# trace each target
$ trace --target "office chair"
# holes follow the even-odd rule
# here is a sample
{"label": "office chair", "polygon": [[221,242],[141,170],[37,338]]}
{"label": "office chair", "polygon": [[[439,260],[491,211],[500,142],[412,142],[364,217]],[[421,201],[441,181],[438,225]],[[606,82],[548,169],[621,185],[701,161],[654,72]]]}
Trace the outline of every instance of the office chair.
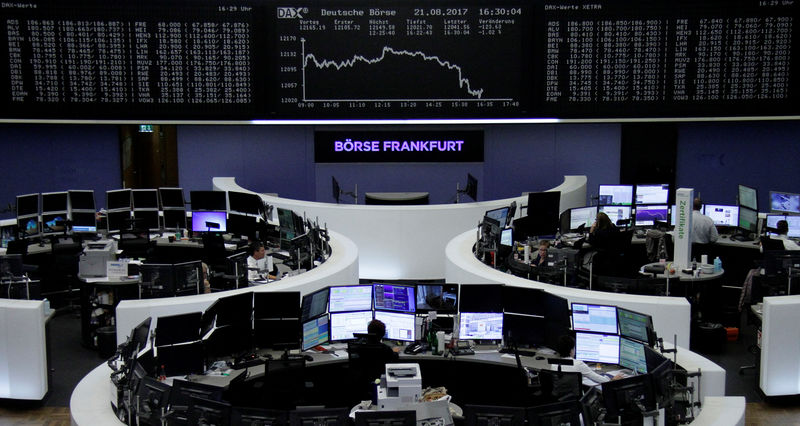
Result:
{"label": "office chair", "polygon": [[541,388],[539,397],[543,403],[549,403],[578,400],[582,395],[582,374],[579,372],[570,372],[547,370],[539,370],[539,379]]}
{"label": "office chair", "polygon": [[347,346],[348,356],[348,368],[353,378],[352,382],[353,390],[364,399],[371,399],[374,388],[374,380],[380,378],[381,375],[385,373],[385,364],[398,361],[395,353],[394,357],[382,342],[348,342]]}
{"label": "office chair", "polygon": [[79,257],[83,250],[82,239],[78,236],[54,236],[50,238],[51,250],[51,263],[47,279],[42,292],[42,296],[51,299],[63,296],[69,310],[78,310],[79,305],[75,303],[79,296],[80,288],[80,284],[78,280],[78,269]]}
{"label": "office chair", "polygon": [[227,290],[235,288],[235,283],[227,281],[225,278],[228,263],[224,240],[221,234],[213,233],[205,233],[202,235],[203,249],[203,254],[202,259],[208,267],[208,279],[211,284],[212,290]]}
{"label": "office chair", "polygon": [[464,418],[466,426],[523,426],[525,421],[525,409],[520,407],[474,405],[468,404],[464,406]]}
{"label": "office chair", "polygon": [[781,251],[785,250],[785,248],[782,240],[778,239],[772,239],[768,236],[761,236],[760,239],[761,246],[764,252],[771,251]]}
{"label": "office chair", "polygon": [[382,410],[380,411],[357,411],[355,414],[355,426],[416,426],[416,410],[410,410],[394,411]]}

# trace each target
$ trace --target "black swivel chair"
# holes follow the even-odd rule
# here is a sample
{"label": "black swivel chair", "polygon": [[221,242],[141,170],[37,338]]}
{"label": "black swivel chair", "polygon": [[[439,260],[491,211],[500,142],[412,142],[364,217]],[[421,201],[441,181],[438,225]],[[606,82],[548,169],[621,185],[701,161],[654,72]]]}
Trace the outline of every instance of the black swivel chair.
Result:
{"label": "black swivel chair", "polygon": [[397,362],[398,356],[385,345],[379,342],[354,341],[356,342],[348,342],[347,348],[348,354],[348,366],[352,379],[353,391],[364,399],[371,399],[374,385],[374,380],[380,378],[381,375],[385,373],[385,365],[388,363]]}
{"label": "black swivel chair", "polygon": [[205,233],[202,235],[203,249],[203,261],[208,267],[208,278],[213,290],[226,290],[235,288],[235,282],[228,283],[225,278],[225,273],[227,269],[227,254],[222,235],[217,233]]}
{"label": "black swivel chair", "polygon": [[579,372],[570,372],[546,370],[539,371],[539,379],[541,388],[540,401],[547,403],[570,401],[581,399],[582,394],[582,374]]}
{"label": "black swivel chair", "polygon": [[70,309],[77,309],[78,307],[74,302],[78,300],[79,294],[80,284],[78,280],[78,269],[79,257],[83,250],[82,239],[78,236],[54,236],[50,238],[51,250],[51,263],[47,279],[42,292],[42,296],[52,299],[57,299],[61,297],[67,302]]}

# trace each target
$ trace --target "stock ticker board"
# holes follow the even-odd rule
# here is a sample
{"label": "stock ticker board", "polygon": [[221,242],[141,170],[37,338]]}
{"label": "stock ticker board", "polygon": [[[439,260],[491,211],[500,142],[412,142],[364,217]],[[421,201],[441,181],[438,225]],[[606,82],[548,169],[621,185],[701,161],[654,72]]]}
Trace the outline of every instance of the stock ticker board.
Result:
{"label": "stock ticker board", "polygon": [[436,1],[298,1],[289,3],[268,1],[151,0],[116,4],[100,1],[57,2],[32,0],[0,2],[3,66],[0,120],[151,120],[200,121],[402,119],[579,119],[797,116],[798,112],[796,4],[794,0],[700,1],[516,1],[494,2]]}

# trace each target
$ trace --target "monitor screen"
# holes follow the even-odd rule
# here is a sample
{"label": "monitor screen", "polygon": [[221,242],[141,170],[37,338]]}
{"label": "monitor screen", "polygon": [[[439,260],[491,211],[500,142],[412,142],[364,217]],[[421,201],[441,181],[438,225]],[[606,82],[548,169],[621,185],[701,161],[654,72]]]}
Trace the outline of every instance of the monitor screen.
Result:
{"label": "monitor screen", "polygon": [[598,205],[604,206],[615,205],[624,205],[631,206],[633,199],[633,185],[599,185],[598,200]]}
{"label": "monitor screen", "polygon": [[746,207],[752,210],[758,211],[757,194],[757,190],[754,188],[739,184],[738,187],[738,206]]}
{"label": "monitor screen", "polygon": [[37,192],[36,194],[18,195],[16,198],[17,213],[17,217],[20,217],[34,215],[38,215],[40,211],[39,210],[39,196],[40,196]]}
{"label": "monitor screen", "polygon": [[485,216],[487,216],[498,221],[500,227],[505,227],[509,211],[509,207],[502,207],[495,209],[486,211]]}
{"label": "monitor screen", "polygon": [[501,340],[503,337],[503,312],[487,313],[461,312],[459,315],[459,339],[470,340]]}
{"label": "monitor screen", "polygon": [[214,211],[227,211],[227,197],[225,191],[190,191],[191,209],[193,211],[201,210]]}
{"label": "monitor screen", "polygon": [[642,343],[622,337],[620,338],[619,353],[619,365],[632,370],[637,373],[644,374],[648,373],[644,346]]}
{"label": "monitor screen", "polygon": [[305,322],[302,325],[302,345],[301,349],[304,351],[312,348],[318,345],[324,344],[329,341],[329,324],[327,315],[324,315]]}
{"label": "monitor screen", "polygon": [[160,229],[159,220],[159,210],[133,210],[133,218],[141,222],[140,226],[147,229],[156,231]]}
{"label": "monitor screen", "polygon": [[402,312],[415,312],[416,307],[415,288],[412,286],[407,286],[388,284],[373,284],[374,304],[374,310],[384,310]]}
{"label": "monitor screen", "polygon": [[329,312],[359,311],[372,310],[372,293],[373,287],[370,285],[362,285],[360,286],[342,286],[330,287],[329,300]]}
{"label": "monitor screen", "polygon": [[53,212],[66,212],[68,209],[68,197],[67,192],[55,192],[51,193],[42,193],[42,213]]}
{"label": "monitor screen", "polygon": [[597,206],[592,206],[590,207],[574,208],[570,210],[570,230],[576,230],[583,224],[587,230],[591,227],[595,220],[598,210]]}
{"label": "monitor screen", "polygon": [[500,240],[500,244],[503,246],[509,247],[513,246],[513,229],[511,228],[506,228],[501,231]]}
{"label": "monitor screen", "polygon": [[575,359],[592,362],[598,362],[608,364],[619,364],[620,354],[620,339],[618,335],[612,334],[577,332],[575,334]]}
{"label": "monitor screen", "polygon": [[617,333],[617,308],[614,306],[585,304],[572,303],[572,308],[573,330],[578,331],[587,331],[603,333]]}
{"label": "monitor screen", "polygon": [[738,227],[746,231],[751,232],[756,232],[757,228],[758,214],[756,210],[752,210],[741,205],[739,211],[739,216]]}
{"label": "monitor screen", "polygon": [[33,217],[23,218],[17,218],[17,224],[19,233],[24,237],[28,237],[38,235],[40,231],[39,228],[39,220],[38,215]]}
{"label": "monitor screen", "polygon": [[358,333],[362,334],[367,333],[368,324],[373,318],[372,311],[358,311],[354,312],[339,312],[330,314],[330,340],[335,341],[352,340],[354,337],[354,333]]}
{"label": "monitor screen", "polygon": [[97,232],[95,212],[71,212],[72,228],[73,232]]}
{"label": "monitor screen", "polygon": [[651,204],[667,204],[669,197],[669,184],[657,184],[653,185],[636,185],[636,205]]}
{"label": "monitor screen", "polygon": [[300,318],[301,304],[301,299],[300,292],[296,291],[273,291],[269,292],[255,292],[253,304],[254,310],[254,319],[277,318],[291,318],[295,319]]}
{"label": "monitor screen", "polygon": [[328,288],[324,288],[313,293],[307,294],[302,297],[301,308],[301,320],[306,321],[326,313],[328,308],[328,300],[329,290]]}
{"label": "monitor screen", "polygon": [[131,218],[131,210],[123,210],[125,211],[109,212],[107,214],[107,228],[108,232],[118,232],[123,229],[127,229],[129,224],[125,222]]}
{"label": "monitor screen", "polygon": [[131,208],[131,189],[121,189],[119,190],[112,190],[106,192],[106,201],[108,210],[129,209]]}
{"label": "monitor screen", "polygon": [[787,193],[783,192],[770,191],[770,199],[771,211],[776,212],[795,213],[800,215],[800,194]]}
{"label": "monitor screen", "polygon": [[43,214],[41,224],[42,228],[41,231],[46,234],[51,233],[62,233],[66,231],[66,225],[67,213],[55,213],[53,214]]}
{"label": "monitor screen", "polygon": [[75,210],[89,210],[94,212],[96,209],[93,190],[70,190],[68,192],[70,209],[74,211]]}
{"label": "monitor screen", "polygon": [[459,311],[466,312],[503,312],[503,285],[499,284],[463,284],[460,288],[460,303]]}
{"label": "monitor screen", "polygon": [[215,304],[216,312],[216,326],[219,327],[231,325],[243,329],[250,329],[252,324],[253,300],[253,292],[243,293],[219,298]]}
{"label": "monitor screen", "polygon": [[524,347],[536,347],[544,345],[546,340],[546,326],[547,320],[543,317],[539,316],[504,313],[503,318],[503,327],[504,341],[506,346],[513,344]]}
{"label": "monitor screen", "polygon": [[[769,228],[777,228],[777,223],[781,220],[786,220],[787,216],[785,215],[780,215],[768,214],[766,218],[766,226]],[[776,235],[775,233],[769,232],[768,231],[768,235],[773,236],[771,235]]]}
{"label": "monitor screen", "polygon": [[175,281],[176,291],[183,292],[181,291],[197,294],[203,286],[203,278],[202,263],[199,259],[195,261],[192,261],[174,264],[173,266],[175,273]]}
{"label": "monitor screen", "polygon": [[185,210],[163,210],[164,229],[172,230],[176,230],[185,229],[187,223],[186,214]]}
{"label": "monitor screen", "polygon": [[227,232],[227,219],[225,211],[192,211],[192,232]]}
{"label": "monitor screen", "polygon": [[[786,220],[788,225],[788,232],[786,236],[796,238],[800,237],[800,216],[772,215],[767,215],[767,227],[772,228],[777,228],[777,222],[781,220]],[[775,233],[769,232],[768,235],[772,236],[776,235]]]}
{"label": "monitor screen", "polygon": [[156,318],[155,335],[155,346],[161,346],[192,342],[200,340],[200,328],[202,312],[193,312],[191,313],[179,314],[167,316],[160,316]]}
{"label": "monitor screen", "polygon": [[503,310],[507,313],[512,313],[541,316],[545,315],[546,309],[545,305],[546,301],[546,294],[544,290],[534,288],[508,285],[502,287],[503,299]]}
{"label": "monitor screen", "polygon": [[160,203],[162,209],[167,209],[171,208],[184,209],[185,207],[185,203],[182,188],[159,188],[158,191]]}
{"label": "monitor screen", "polygon": [[631,217],[631,210],[632,210],[630,206],[600,206],[598,211],[605,213],[609,218],[612,223],[617,224],[618,221],[623,220],[629,220]]}
{"label": "monitor screen", "polygon": [[617,307],[617,314],[619,325],[619,335],[650,344],[650,337],[653,327],[652,316]]}
{"label": "monitor screen", "polygon": [[440,313],[452,313],[456,312],[458,304],[458,284],[418,284],[416,291],[416,311],[425,313],[431,311],[436,311]]}
{"label": "monitor screen", "polygon": [[411,342],[416,340],[415,335],[415,315],[405,313],[391,312],[375,311],[374,318],[383,322],[386,327],[386,334],[384,337],[390,340],[394,340]]}
{"label": "monitor screen", "polygon": [[641,205],[636,207],[635,224],[637,226],[650,226],[654,225],[655,221],[668,222],[669,206],[665,205]]}
{"label": "monitor screen", "polygon": [[132,192],[132,205],[134,209],[159,209],[158,196],[158,191],[155,189],[133,189]]}
{"label": "monitor screen", "polygon": [[559,219],[560,211],[560,191],[548,191],[546,192],[532,192],[528,194],[527,217],[531,219],[528,225],[528,231],[530,235],[537,236],[555,235],[558,231],[560,223]]}
{"label": "monitor screen", "polygon": [[229,210],[247,214],[258,215],[264,210],[264,202],[258,194],[253,193],[235,192],[232,191],[228,193]]}
{"label": "monitor screen", "polygon": [[706,204],[703,208],[704,214],[712,219],[715,225],[719,226],[734,227],[738,226],[739,207],[731,205],[718,205]]}

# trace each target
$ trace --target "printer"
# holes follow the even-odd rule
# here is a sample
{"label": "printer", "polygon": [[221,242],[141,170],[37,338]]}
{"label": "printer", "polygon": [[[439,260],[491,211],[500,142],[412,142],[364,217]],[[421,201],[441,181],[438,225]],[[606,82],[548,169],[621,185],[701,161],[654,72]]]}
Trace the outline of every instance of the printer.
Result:
{"label": "printer", "polygon": [[107,261],[112,261],[116,260],[116,241],[112,240],[100,240],[87,243],[79,260],[79,277],[102,277],[106,276],[107,266]]}
{"label": "printer", "polygon": [[415,363],[401,364],[386,364],[385,369],[385,374],[381,379],[381,383],[378,387],[377,398],[379,409],[384,410],[400,409],[407,406],[418,402],[422,394],[422,386],[420,369],[419,364]]}

